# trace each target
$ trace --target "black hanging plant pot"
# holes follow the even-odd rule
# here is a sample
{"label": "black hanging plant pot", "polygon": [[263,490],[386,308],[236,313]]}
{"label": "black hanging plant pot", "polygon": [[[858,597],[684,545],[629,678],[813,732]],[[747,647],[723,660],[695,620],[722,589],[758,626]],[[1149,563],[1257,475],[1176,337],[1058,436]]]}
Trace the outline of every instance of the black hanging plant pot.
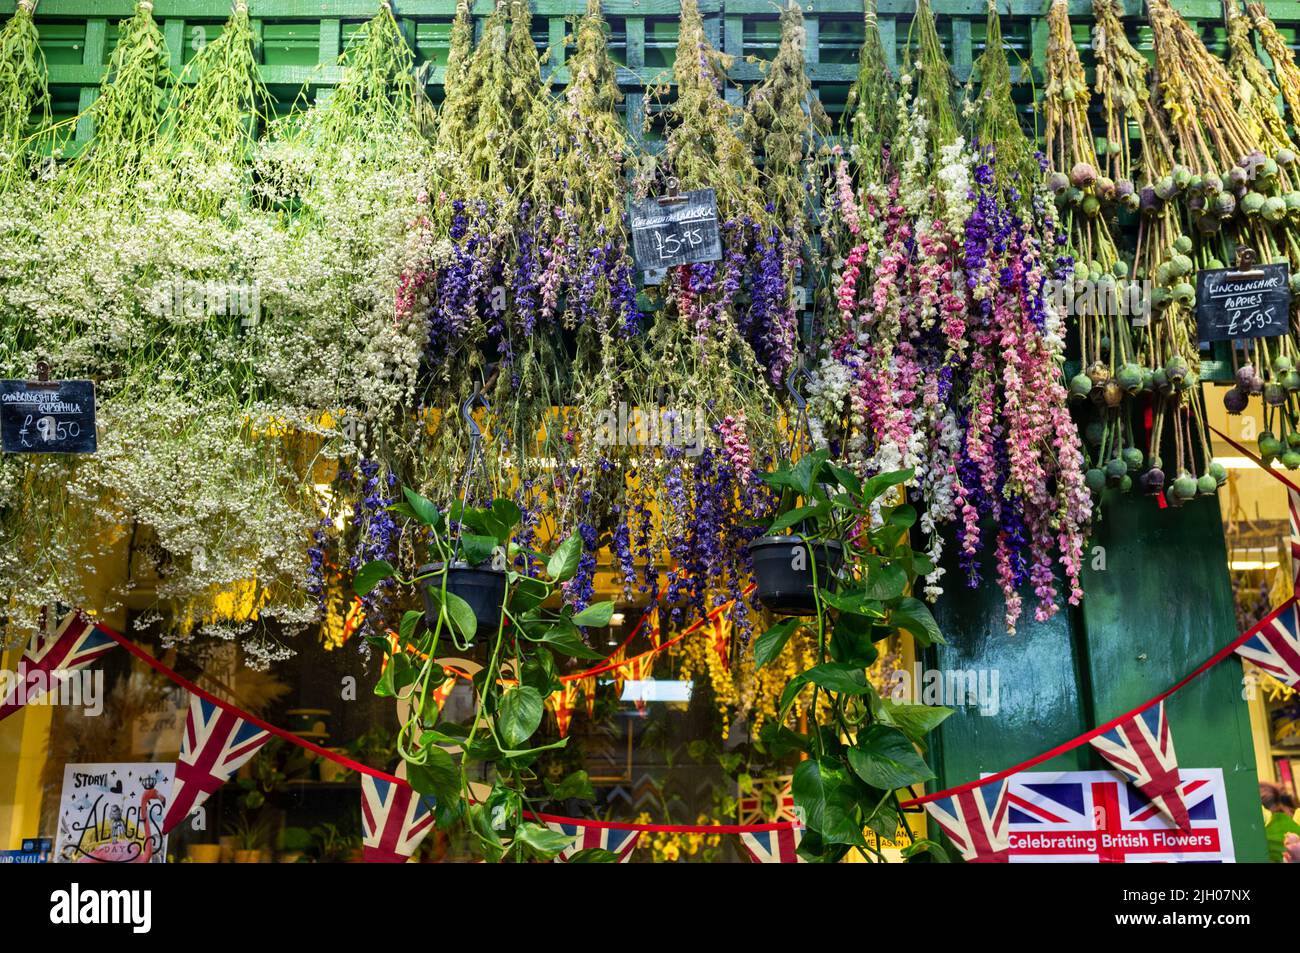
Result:
{"label": "black hanging plant pot", "polygon": [[810,615],[816,612],[816,605],[813,570],[815,565],[817,583],[822,589],[832,592],[836,590],[838,574],[844,562],[844,550],[841,543],[833,540],[807,542],[797,536],[763,536],[748,546],[753,563],[756,593],[761,604],[771,612],[782,615]]}
{"label": "black hanging plant pot", "polygon": [[417,574],[428,577],[421,580],[421,592],[425,608],[426,623],[432,628],[436,626],[439,607],[435,593],[440,592],[445,574],[447,591],[456,595],[468,603],[475,617],[479,634],[490,635],[496,632],[500,622],[502,606],[506,598],[507,575],[504,571],[491,568],[490,562],[473,567],[464,561],[456,561],[444,572],[444,563],[433,563],[420,567]]}

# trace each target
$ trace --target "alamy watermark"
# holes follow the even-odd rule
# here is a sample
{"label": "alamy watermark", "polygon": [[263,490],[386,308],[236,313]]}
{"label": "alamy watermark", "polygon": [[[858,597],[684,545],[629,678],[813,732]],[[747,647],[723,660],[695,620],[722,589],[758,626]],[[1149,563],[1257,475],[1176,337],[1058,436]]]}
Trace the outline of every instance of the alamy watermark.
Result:
{"label": "alamy watermark", "polygon": [[238,317],[242,326],[251,327],[259,323],[261,316],[261,302],[259,285],[255,282],[203,281],[177,279],[170,284],[164,284],[154,289],[150,311],[160,317],[171,319],[200,319],[214,317]]}
{"label": "alamy watermark", "polygon": [[26,662],[20,662],[16,671],[0,669],[0,704],[7,702],[20,706],[56,705],[82,708],[85,716],[98,717],[104,711],[104,673],[101,669],[59,670],[51,673],[39,668],[28,668]]}
{"label": "alamy watermark", "polygon": [[1139,326],[1149,321],[1153,305],[1161,303],[1166,297],[1173,297],[1173,292],[1158,287],[1149,280],[1126,280],[1104,275],[1101,279],[1047,280],[1043,286],[1043,296],[1054,312],[1061,317],[1100,316],[1114,316],[1129,317]]}
{"label": "alamy watermark", "polygon": [[975,707],[982,716],[996,716],[1000,710],[999,690],[1000,676],[998,669],[926,669],[916,662],[910,672],[906,669],[898,669],[891,674],[885,686],[892,702],[917,703],[930,706]]}
{"label": "alamy watermark", "polygon": [[703,410],[698,408],[676,409],[657,407],[645,409],[620,402],[616,408],[606,408],[597,414],[595,440],[598,446],[637,446],[677,448],[692,457],[701,455],[708,437],[709,431]]}

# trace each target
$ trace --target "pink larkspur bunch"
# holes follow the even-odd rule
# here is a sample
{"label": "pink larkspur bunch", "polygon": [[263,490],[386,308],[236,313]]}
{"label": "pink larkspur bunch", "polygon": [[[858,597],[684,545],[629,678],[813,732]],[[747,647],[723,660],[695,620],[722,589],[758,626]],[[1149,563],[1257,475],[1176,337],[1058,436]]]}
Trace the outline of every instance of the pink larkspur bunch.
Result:
{"label": "pink larkspur bunch", "polygon": [[749,483],[752,475],[753,456],[746,431],[746,419],[743,411],[739,411],[734,415],[727,415],[718,427],[723,439],[723,449],[724,455],[736,471],[737,481],[742,486]]}

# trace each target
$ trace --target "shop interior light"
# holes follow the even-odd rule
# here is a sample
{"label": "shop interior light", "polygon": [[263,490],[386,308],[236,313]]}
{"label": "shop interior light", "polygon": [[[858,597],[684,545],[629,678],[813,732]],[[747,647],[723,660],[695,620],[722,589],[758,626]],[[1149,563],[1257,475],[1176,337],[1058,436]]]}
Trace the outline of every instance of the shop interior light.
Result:
{"label": "shop interior light", "polygon": [[1272,561],[1254,560],[1234,560],[1229,563],[1229,569],[1236,571],[1265,570],[1270,570],[1278,568],[1280,564],[1277,560]]}
{"label": "shop interior light", "polygon": [[620,700],[635,702],[690,702],[694,682],[681,680],[662,680],[649,679],[645,680],[625,680]]}
{"label": "shop interior light", "polygon": [[[1258,469],[1258,464],[1249,458],[1242,456],[1216,456],[1215,459],[1226,469],[1237,469],[1241,470]],[[1280,462],[1275,460],[1272,465],[1272,469],[1285,469]]]}

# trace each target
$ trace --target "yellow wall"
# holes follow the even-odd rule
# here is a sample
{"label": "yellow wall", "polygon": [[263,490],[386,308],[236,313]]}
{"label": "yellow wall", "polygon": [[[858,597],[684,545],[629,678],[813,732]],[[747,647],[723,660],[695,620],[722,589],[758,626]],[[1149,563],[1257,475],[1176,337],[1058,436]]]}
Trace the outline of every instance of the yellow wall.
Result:
{"label": "yellow wall", "polygon": [[[41,779],[48,759],[50,726],[53,719],[53,709],[47,705],[33,705],[20,710],[0,722],[0,849],[19,849],[24,837],[45,836],[54,838],[55,830],[40,830],[43,797],[58,798],[59,790],[44,791]],[[122,544],[107,557],[96,560],[95,571],[88,585],[88,593],[97,604],[109,602],[109,593],[127,578],[127,545],[124,537]],[[0,653],[0,664],[8,671],[16,671],[24,646]],[[104,617],[106,623],[121,631],[125,625],[125,610],[119,610]]]}

